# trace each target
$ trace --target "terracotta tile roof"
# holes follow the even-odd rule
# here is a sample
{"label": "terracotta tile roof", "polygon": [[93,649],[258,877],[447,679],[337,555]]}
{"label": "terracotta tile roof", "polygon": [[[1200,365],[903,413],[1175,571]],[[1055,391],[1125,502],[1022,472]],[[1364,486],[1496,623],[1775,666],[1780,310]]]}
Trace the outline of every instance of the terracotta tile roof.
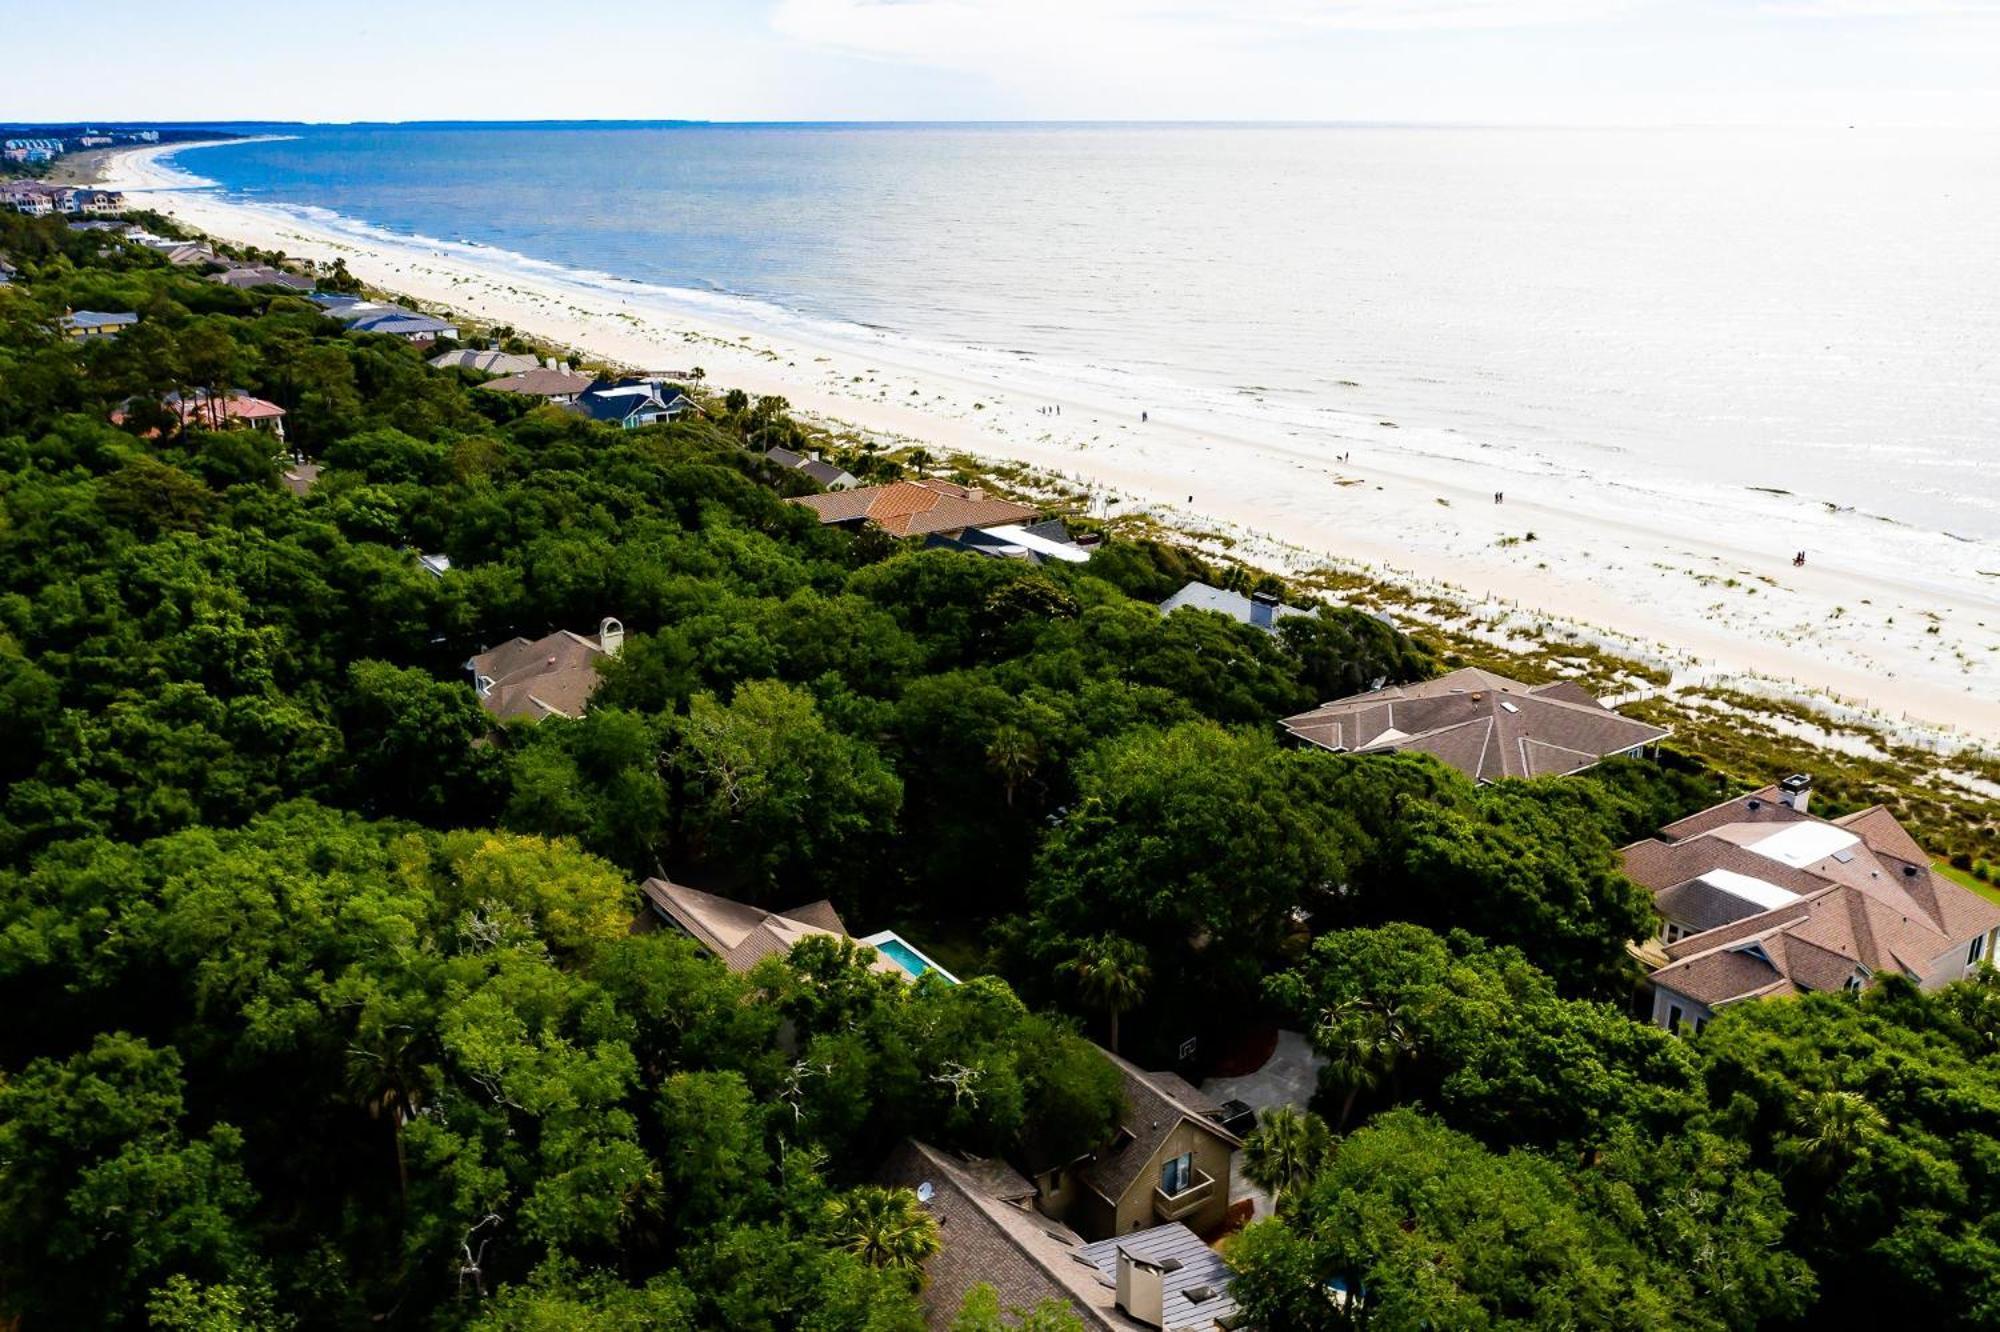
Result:
{"label": "terracotta tile roof", "polygon": [[981,492],[945,482],[901,480],[884,485],[791,498],[788,502],[813,510],[823,525],[871,521],[897,536],[916,536],[1017,522],[1034,517],[1034,508],[986,496]]}
{"label": "terracotta tile roof", "polygon": [[1588,767],[1607,755],[1626,752],[1664,738],[1669,732],[1606,709],[1579,687],[1563,684],[1533,687],[1471,667],[1429,681],[1352,696],[1282,721],[1286,731],[1310,743],[1344,752],[1427,752],[1478,781],[1563,774]]}

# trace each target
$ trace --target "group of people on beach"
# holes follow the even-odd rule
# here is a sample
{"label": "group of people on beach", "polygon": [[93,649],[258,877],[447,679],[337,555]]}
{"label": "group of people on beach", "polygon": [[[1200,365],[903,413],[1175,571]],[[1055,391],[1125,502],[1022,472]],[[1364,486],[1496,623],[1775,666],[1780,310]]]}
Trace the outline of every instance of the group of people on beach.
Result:
{"label": "group of people on beach", "polygon": [[1802,550],[1795,553],[1792,563],[1794,567],[1803,567],[1806,562],[1806,552]]}

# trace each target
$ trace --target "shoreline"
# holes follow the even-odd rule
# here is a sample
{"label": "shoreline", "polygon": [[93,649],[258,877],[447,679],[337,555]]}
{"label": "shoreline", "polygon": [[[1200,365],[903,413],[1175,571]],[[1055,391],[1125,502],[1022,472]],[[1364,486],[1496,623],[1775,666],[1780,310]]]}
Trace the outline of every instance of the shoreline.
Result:
{"label": "shoreline", "polygon": [[[1311,431],[1212,413],[1171,410],[1140,423],[1140,400],[1110,384],[1051,381],[1046,370],[996,354],[947,362],[912,341],[773,315],[767,324],[719,299],[508,261],[515,258],[229,200],[158,159],[197,146],[174,144],[113,151],[95,164],[102,184],[221,240],[318,259],[341,257],[362,282],[604,360],[645,368],[700,363],[712,384],[786,396],[797,414],[835,431],[1035,469],[1092,496],[1093,513],[1151,516],[1167,526],[1207,533],[1294,576],[1328,568],[1406,585],[1417,598],[1441,590],[1483,619],[1510,614],[1567,628],[1575,638],[1672,671],[1677,684],[1742,685],[1869,714],[1881,729],[1994,745],[2000,727],[2000,549],[1839,511],[1798,495],[1660,494],[1608,478],[1539,471],[1534,455],[1483,457],[1472,441],[1420,424],[1341,420]],[[1815,552],[1804,569],[1759,546],[1779,542]]]}

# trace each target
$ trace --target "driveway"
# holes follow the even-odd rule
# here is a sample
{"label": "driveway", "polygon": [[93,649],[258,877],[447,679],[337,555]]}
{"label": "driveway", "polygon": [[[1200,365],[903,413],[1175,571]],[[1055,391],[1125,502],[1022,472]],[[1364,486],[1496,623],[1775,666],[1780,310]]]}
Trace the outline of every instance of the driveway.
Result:
{"label": "driveway", "polygon": [[[1304,1033],[1280,1030],[1272,1056],[1259,1070],[1242,1076],[1210,1078],[1201,1085],[1201,1091],[1219,1102],[1239,1100],[1255,1108],[1261,1121],[1264,1111],[1284,1104],[1304,1111],[1318,1087],[1318,1071],[1327,1061],[1312,1050]],[[1233,1153],[1231,1177],[1231,1203],[1247,1198],[1253,1199],[1256,1217],[1267,1217],[1273,1212],[1270,1197],[1247,1180],[1242,1169],[1242,1151]]]}

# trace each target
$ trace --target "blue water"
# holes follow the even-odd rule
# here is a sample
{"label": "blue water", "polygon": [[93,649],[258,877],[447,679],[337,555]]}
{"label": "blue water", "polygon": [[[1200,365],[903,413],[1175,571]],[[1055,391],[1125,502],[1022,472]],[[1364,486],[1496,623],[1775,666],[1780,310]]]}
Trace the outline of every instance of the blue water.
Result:
{"label": "blue water", "polygon": [[889,938],[872,946],[892,961],[914,980],[934,969],[930,961],[898,938]]}
{"label": "blue water", "polygon": [[1174,126],[307,127],[293,139],[182,152],[182,165],[255,202],[324,209],[401,233],[479,244],[563,266],[708,293],[1046,369],[1048,377],[1127,387],[1134,402],[1230,414],[1238,437],[1299,435],[1387,418],[1405,426],[1396,448],[1451,437],[1485,461],[1636,489],[1635,505],[1779,491],[1962,537],[2000,538],[2000,134],[1969,132],[1592,131]]}

